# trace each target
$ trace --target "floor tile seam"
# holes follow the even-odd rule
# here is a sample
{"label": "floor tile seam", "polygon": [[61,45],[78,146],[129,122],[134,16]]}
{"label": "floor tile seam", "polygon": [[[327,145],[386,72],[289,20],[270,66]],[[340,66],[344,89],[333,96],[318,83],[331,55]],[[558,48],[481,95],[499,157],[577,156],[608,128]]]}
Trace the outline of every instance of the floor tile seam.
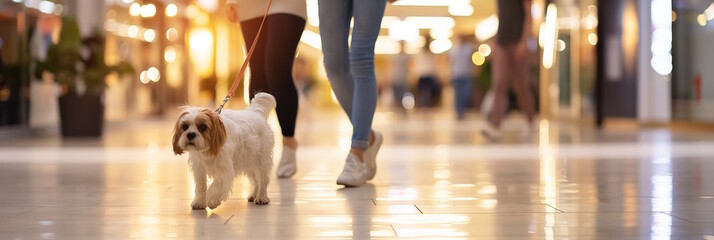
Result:
{"label": "floor tile seam", "polygon": [[672,217],[683,221],[689,223],[695,223],[695,221],[690,220],[683,217],[678,216],[673,214],[672,212],[667,212],[661,211],[659,212],[667,215],[668,215]]}
{"label": "floor tile seam", "polygon": [[424,214],[424,212],[415,204],[412,205],[421,213],[419,214]]}
{"label": "floor tile seam", "polygon": [[391,228],[396,237],[399,238],[398,234],[394,226],[392,226],[394,225],[390,223],[389,225]]}
{"label": "floor tile seam", "polygon": [[558,208],[551,205],[552,204],[545,203],[546,206],[554,209],[557,211],[559,211],[560,213],[564,213],[566,212]]}
{"label": "floor tile seam", "polygon": [[235,215],[236,214],[231,214],[231,216],[222,224],[225,225],[235,216]]}

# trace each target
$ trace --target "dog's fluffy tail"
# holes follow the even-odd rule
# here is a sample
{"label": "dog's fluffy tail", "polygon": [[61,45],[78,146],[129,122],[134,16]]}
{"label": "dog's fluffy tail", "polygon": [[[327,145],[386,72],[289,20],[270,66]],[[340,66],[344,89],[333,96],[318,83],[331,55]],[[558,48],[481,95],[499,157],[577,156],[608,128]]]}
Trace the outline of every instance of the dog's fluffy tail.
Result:
{"label": "dog's fluffy tail", "polygon": [[269,114],[276,106],[276,100],[271,94],[262,92],[256,94],[250,104],[249,110],[260,114],[267,119]]}

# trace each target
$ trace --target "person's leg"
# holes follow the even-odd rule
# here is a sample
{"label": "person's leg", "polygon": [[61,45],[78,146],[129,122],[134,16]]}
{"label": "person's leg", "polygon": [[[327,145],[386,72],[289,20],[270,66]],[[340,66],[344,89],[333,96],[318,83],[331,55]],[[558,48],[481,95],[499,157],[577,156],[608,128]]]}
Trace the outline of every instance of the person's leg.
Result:
{"label": "person's leg", "polygon": [[[265,26],[262,32],[258,43],[256,44],[255,49],[249,64],[251,74],[250,78],[249,89],[250,99],[252,99],[256,93],[269,91],[265,70],[265,56],[266,30],[267,26]],[[247,52],[255,39],[262,20],[262,18],[255,18],[253,19],[241,22],[241,28],[247,48],[246,51]],[[271,17],[269,16],[266,22]]]}
{"label": "person's leg", "polygon": [[368,148],[372,122],[376,108],[377,98],[377,93],[376,78],[374,64],[374,51],[376,40],[379,34],[382,19],[386,5],[386,0],[363,0],[361,1],[353,1],[354,26],[352,36],[350,55],[350,67],[354,82],[354,88],[352,118],[353,125],[352,148],[363,149]]}
{"label": "person's leg", "polygon": [[514,50],[514,61],[512,61],[513,70],[512,71],[513,77],[512,84],[519,106],[526,116],[528,121],[531,122],[535,119],[535,113],[534,98],[529,83],[528,75],[527,50],[524,48]]}
{"label": "person's leg", "polygon": [[510,51],[507,50],[507,46],[496,44],[494,53],[492,74],[493,78],[492,83],[492,90],[494,98],[493,106],[489,118],[491,123],[498,127],[500,127],[501,122],[506,112],[507,102],[508,78],[509,67]]}
{"label": "person's leg", "polygon": [[470,80],[465,77],[460,77],[453,79],[452,84],[454,89],[455,101],[455,106],[458,119],[462,119],[469,100],[471,91],[470,86]]}
{"label": "person's leg", "polygon": [[305,20],[294,15],[288,14],[272,14],[266,22],[267,31],[266,46],[265,66],[269,92],[275,97],[277,104],[276,111],[280,126],[283,138],[283,145],[281,159],[276,169],[276,173],[279,178],[285,178],[293,176],[296,172],[296,154],[297,142],[294,137],[298,106],[298,94],[293,79],[292,70],[295,52],[304,28]]}
{"label": "person's leg", "polygon": [[325,68],[327,76],[336,97],[341,106],[352,122],[352,109],[354,94],[354,81],[350,71],[348,38],[350,27],[350,21],[352,17],[352,0],[318,0],[319,11],[320,33]]}
{"label": "person's leg", "polygon": [[276,99],[277,104],[276,111],[281,128],[283,137],[290,138],[294,137],[295,124],[298,108],[298,97],[296,88],[293,81],[292,72],[292,67],[296,49],[304,28],[305,20],[299,17],[289,14],[275,14],[270,16],[269,20],[266,22],[267,38],[262,40],[266,41],[265,70],[268,86],[268,92],[272,94]]}

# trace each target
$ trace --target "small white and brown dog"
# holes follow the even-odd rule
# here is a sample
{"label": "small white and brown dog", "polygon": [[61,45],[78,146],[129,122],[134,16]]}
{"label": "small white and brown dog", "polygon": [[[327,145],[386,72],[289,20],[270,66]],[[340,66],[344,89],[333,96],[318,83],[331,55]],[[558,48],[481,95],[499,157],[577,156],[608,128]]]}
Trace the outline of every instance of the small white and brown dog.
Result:
{"label": "small white and brown dog", "polygon": [[[268,114],[276,107],[276,102],[273,96],[267,93],[257,93],[248,108],[244,110],[234,110],[224,109],[220,115],[211,109],[200,107],[185,107],[176,122],[173,135],[173,151],[177,156],[187,151],[189,155],[189,164],[194,177],[195,185],[195,197],[191,205],[193,209],[203,209],[207,207],[214,209],[227,199],[231,193],[235,177],[244,174],[254,186],[253,193],[249,196],[248,201],[261,205],[268,204],[270,200],[266,194],[273,162],[274,135],[267,121]],[[212,183],[207,187],[207,178],[212,178]]]}

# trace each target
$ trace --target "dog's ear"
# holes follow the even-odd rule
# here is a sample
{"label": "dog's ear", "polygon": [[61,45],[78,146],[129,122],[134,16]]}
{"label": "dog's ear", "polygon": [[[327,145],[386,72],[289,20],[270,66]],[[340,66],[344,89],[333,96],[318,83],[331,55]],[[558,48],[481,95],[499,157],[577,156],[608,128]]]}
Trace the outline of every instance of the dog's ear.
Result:
{"label": "dog's ear", "polygon": [[207,115],[210,123],[210,128],[206,131],[209,137],[206,140],[209,146],[208,153],[212,156],[216,156],[219,152],[221,148],[225,143],[226,139],[226,133],[224,125],[220,118],[219,114],[210,109],[206,109],[201,112],[206,115]]}
{"label": "dog's ear", "polygon": [[180,137],[183,133],[183,129],[180,127],[181,119],[182,117],[188,113],[189,112],[182,112],[178,118],[175,124],[173,131],[173,135],[172,140],[173,150],[175,154],[176,155],[180,155],[184,153],[184,149],[182,149],[178,142],[180,138]]}

